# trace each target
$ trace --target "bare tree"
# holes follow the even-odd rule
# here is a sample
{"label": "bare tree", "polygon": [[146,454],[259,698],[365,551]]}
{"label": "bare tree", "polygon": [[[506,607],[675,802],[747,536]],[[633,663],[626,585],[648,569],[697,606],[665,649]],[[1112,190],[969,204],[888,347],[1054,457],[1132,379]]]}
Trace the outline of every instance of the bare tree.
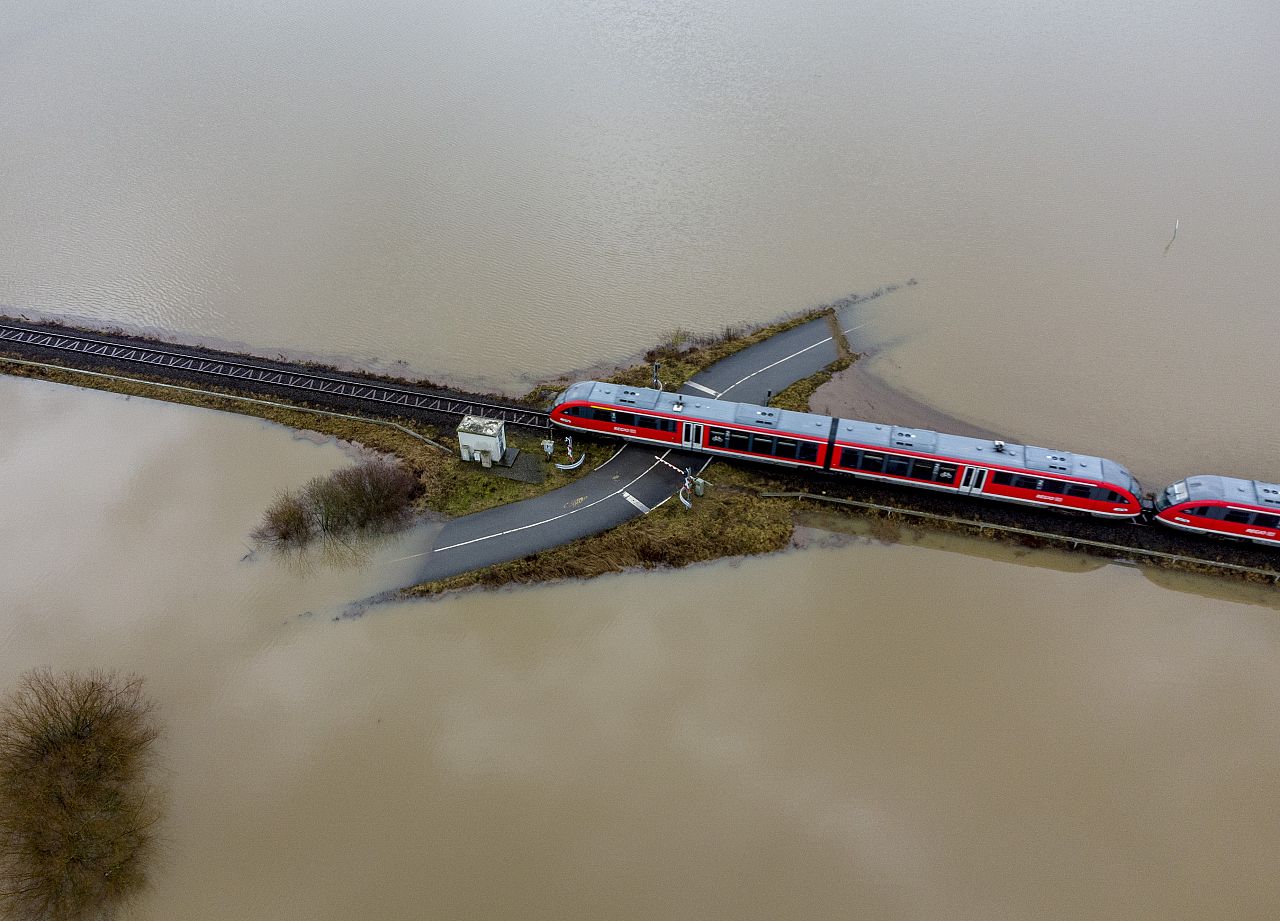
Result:
{"label": "bare tree", "polygon": [[24,675],[18,689],[0,705],[0,906],[8,917],[34,921],[85,921],[107,917],[146,885],[148,867],[155,848],[154,830],[162,811],[161,793],[148,780],[158,731],[152,704],[142,696],[142,679],[96,672],[84,675],[40,669]]}

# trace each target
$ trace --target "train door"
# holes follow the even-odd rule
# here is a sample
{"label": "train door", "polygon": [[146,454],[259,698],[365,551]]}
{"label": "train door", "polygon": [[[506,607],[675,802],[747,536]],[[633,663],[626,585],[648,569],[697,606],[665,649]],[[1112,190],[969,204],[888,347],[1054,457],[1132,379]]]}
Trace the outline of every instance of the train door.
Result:
{"label": "train door", "polygon": [[984,468],[967,467],[962,479],[960,492],[967,494],[981,493],[988,471]]}
{"label": "train door", "polygon": [[682,445],[686,448],[701,449],[702,445],[703,424],[696,423],[684,422]]}

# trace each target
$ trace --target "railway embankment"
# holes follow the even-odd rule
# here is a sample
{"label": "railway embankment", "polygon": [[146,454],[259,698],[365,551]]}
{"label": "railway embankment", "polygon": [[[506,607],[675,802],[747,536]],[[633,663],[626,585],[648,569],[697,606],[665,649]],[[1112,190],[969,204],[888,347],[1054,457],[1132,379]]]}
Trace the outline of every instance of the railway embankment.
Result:
{"label": "railway embankment", "polygon": [[192,345],[178,345],[154,338],[109,331],[90,330],[49,322],[34,322],[0,315],[0,354],[79,369],[112,372],[142,379],[282,400],[302,405],[384,418],[404,418],[444,427],[464,414],[487,414],[527,428],[545,428],[546,415],[534,404],[493,394],[468,392],[422,380],[401,379],[381,374],[345,371],[324,363],[295,362]]}
{"label": "railway embankment", "polygon": [[[479,552],[476,566],[460,565],[407,591],[412,594],[432,594],[469,587],[579,578],[636,568],[676,567],[698,562],[778,551],[790,545],[795,525],[832,512],[831,498],[856,504],[838,506],[836,514],[868,521],[883,540],[906,528],[968,534],[1016,546],[1051,547],[1167,569],[1223,575],[1258,582],[1280,582],[1280,560],[1274,550],[1183,535],[1163,528],[1110,522],[827,476],[800,476],[772,467],[728,465],[720,462],[705,475],[716,485],[687,512],[672,502],[589,536],[573,536],[493,563]],[[458,413],[382,401],[377,407],[351,393],[288,386],[268,379],[247,380],[207,373],[181,363],[157,366],[104,353],[73,353],[0,339],[0,371],[252,414],[298,428],[312,429],[404,458],[423,482],[428,509],[454,519],[518,502],[570,484],[610,458],[616,445],[579,438],[579,447],[590,455],[579,472],[554,471],[542,485],[503,481],[394,430],[357,419],[318,418],[310,411],[319,407],[397,420],[428,438],[447,440]],[[566,381],[551,381],[521,402],[375,375],[352,374],[321,365],[287,363],[204,348],[178,347],[152,339],[45,324],[21,324],[57,335],[101,338],[123,348],[157,348],[220,363],[246,360],[280,374],[309,374],[359,385],[403,390],[470,405],[500,405],[531,412]],[[710,367],[740,367],[745,352],[797,327],[837,312],[821,309],[757,329],[738,329],[695,342],[678,333],[646,354],[642,363],[605,375],[619,382],[646,384],[653,361],[662,362],[664,379],[691,379]],[[774,394],[773,405],[806,409],[818,388],[857,357],[837,350],[832,363]],[[277,407],[249,407],[231,401],[248,393],[281,401]],[[526,450],[536,451],[543,432],[531,428],[514,438]],[[131,381],[85,379],[80,370],[119,372]],[[155,385],[180,383],[201,389],[199,395],[162,390]],[[40,369],[3,362],[5,356],[42,362]]]}

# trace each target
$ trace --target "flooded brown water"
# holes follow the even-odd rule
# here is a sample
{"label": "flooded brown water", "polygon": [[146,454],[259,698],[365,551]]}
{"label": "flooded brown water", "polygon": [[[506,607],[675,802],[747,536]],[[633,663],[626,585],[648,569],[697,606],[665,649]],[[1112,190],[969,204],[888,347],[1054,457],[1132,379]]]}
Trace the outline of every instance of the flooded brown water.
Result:
{"label": "flooded brown water", "polygon": [[[259,349],[312,354],[517,390],[534,377],[630,356],[676,326],[702,332],[917,278],[862,310],[860,378],[890,388],[842,395],[848,404],[936,414],[1011,437],[1114,456],[1154,483],[1199,470],[1280,478],[1274,415],[1277,261],[1280,21],[1271,3],[1080,3],[1049,10],[1011,3],[795,7],[772,0],[699,2],[286,3],[24,0],[0,7],[0,304]],[[136,918],[548,917],[1269,918],[1277,914],[1279,646],[1275,592],[946,540],[833,538],[766,560],[377,609],[359,620],[340,617],[347,603],[402,581],[412,533],[355,568],[302,570],[249,554],[245,537],[273,493],[347,461],[348,452],[245,419],[0,378],[0,687],[35,665],[120,668],[145,674],[169,729],[163,747],[173,799],[166,862]]]}
{"label": "flooded brown water", "polygon": [[[1280,901],[1274,874],[1280,801],[1280,595],[1181,576],[1165,589],[1135,571],[1060,554],[1009,551],[933,536],[892,546],[809,531],[807,549],[741,563],[376,608],[359,619],[340,618],[344,603],[397,576],[393,544],[362,568],[301,573],[264,557],[245,559],[245,535],[272,492],[348,461],[341,450],[250,419],[37,383],[0,379],[0,502],[6,577],[0,581],[0,682],[38,664],[144,673],[168,730],[161,746],[172,803],[158,883],[131,916],[282,919],[780,917],[974,918],[1267,917]],[[42,463],[88,446],[92,462]]]}
{"label": "flooded brown water", "polygon": [[0,12],[0,202],[0,303],[251,346],[337,356],[518,390],[534,377],[634,354],[677,325],[703,333],[916,277],[921,284],[869,305],[861,338],[877,375],[954,415],[1011,437],[1115,456],[1154,481],[1203,470],[1280,479],[1280,445],[1269,408],[1278,320],[1280,175],[1272,166],[1280,132],[1280,20],[1272,2],[1075,3],[1048,10],[1017,3],[886,5],[826,4],[799,15],[778,0],[665,4],[548,0],[463,6],[386,0],[374,4],[96,2],[17,2]]}

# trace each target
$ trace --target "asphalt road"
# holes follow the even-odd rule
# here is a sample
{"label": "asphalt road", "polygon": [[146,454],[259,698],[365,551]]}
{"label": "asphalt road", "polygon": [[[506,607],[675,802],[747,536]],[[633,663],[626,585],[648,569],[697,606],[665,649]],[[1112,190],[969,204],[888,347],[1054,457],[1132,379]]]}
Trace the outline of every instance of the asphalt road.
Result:
{"label": "asphalt road", "polygon": [[[672,497],[682,484],[682,475],[658,460],[659,456],[678,469],[701,469],[708,460],[706,456],[629,443],[599,467],[572,484],[538,497],[452,520],[435,536],[432,546],[422,551],[423,563],[414,581],[431,581],[523,557],[606,530],[649,511]],[[779,334],[739,352],[701,372],[679,389],[684,393],[722,396],[733,400],[762,403],[768,391],[776,392],[825,368],[839,356],[828,320],[819,319]]]}
{"label": "asphalt road", "polygon": [[839,350],[832,337],[832,325],[824,318],[820,318],[776,335],[730,356],[706,369],[678,389],[684,393],[705,395],[735,401],[763,404],[770,392],[777,393],[794,383],[820,371],[839,357]]}

